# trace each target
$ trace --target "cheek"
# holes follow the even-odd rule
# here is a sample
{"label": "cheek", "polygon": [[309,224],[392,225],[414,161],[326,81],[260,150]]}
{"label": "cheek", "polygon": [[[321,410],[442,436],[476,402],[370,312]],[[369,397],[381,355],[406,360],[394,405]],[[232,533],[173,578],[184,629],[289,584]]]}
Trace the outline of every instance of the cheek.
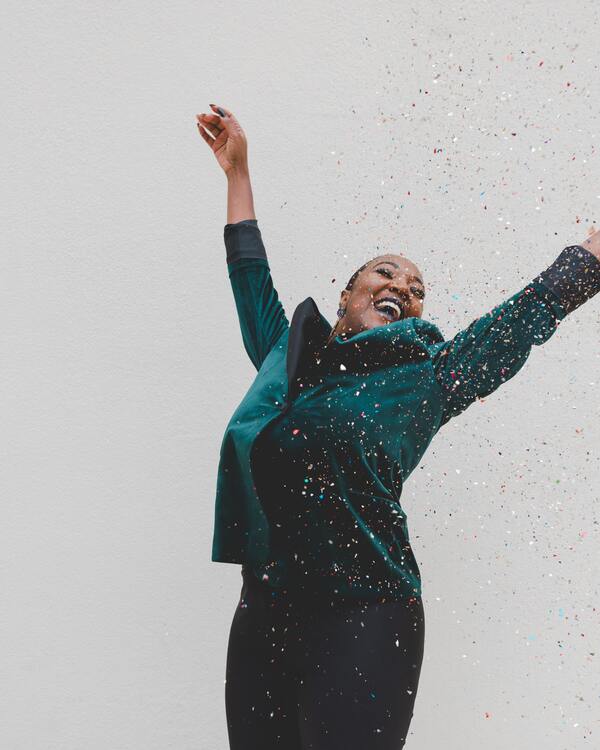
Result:
{"label": "cheek", "polygon": [[364,290],[361,294],[356,296],[356,298],[352,300],[351,307],[353,314],[357,315],[361,315],[373,308],[372,303],[374,296],[375,295],[368,290]]}
{"label": "cheek", "polygon": [[422,317],[423,313],[423,301],[413,296],[407,309],[409,317]]}

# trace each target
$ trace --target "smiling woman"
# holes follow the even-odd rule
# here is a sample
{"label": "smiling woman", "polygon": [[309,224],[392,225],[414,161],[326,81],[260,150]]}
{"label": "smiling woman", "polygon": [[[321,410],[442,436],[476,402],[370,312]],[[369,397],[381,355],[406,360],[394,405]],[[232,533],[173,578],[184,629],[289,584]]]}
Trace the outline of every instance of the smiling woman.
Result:
{"label": "smiling woman", "polygon": [[425,292],[422,276],[418,268],[412,261],[401,255],[387,254],[370,260],[354,272],[345,288],[341,293],[338,311],[338,320],[328,339],[328,344],[337,336],[346,338],[362,331],[410,317],[422,317]]}
{"label": "smiling woman", "polygon": [[245,145],[237,119],[223,107],[224,114],[209,116],[206,139],[228,175],[228,222],[224,229],[227,269],[235,302],[243,345],[258,373],[227,424],[219,456],[212,555],[213,561],[242,564],[242,590],[229,635],[226,672],[226,709],[231,750],[327,748],[397,750],[404,747],[413,712],[422,661],[425,626],[419,566],[411,548],[407,518],[401,504],[402,488],[439,430],[478,399],[492,393],[520,371],[533,348],[548,341],[566,316],[600,291],[600,262],[594,242],[566,247],[548,268],[447,340],[433,323],[422,318],[425,291],[421,271],[406,257],[390,253],[371,259],[355,272],[341,293],[337,324],[333,329],[310,296],[296,306],[290,323],[276,291],[252,203],[249,175],[238,145]]}

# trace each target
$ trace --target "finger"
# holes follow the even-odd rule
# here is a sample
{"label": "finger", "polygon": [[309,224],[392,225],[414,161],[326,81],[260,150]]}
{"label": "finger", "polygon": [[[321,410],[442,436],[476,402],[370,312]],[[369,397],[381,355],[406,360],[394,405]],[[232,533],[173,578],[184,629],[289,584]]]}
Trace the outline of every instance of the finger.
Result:
{"label": "finger", "polygon": [[[219,120],[218,116],[214,115],[202,115],[197,117],[199,121],[213,136],[217,137],[225,128],[219,124]],[[212,120],[208,119],[208,118],[212,117]]]}
{"label": "finger", "polygon": [[217,113],[220,118],[220,123],[225,129],[229,130],[232,125],[239,128],[239,124],[237,120],[231,111],[227,108],[221,105],[211,104],[209,106]]}
{"label": "finger", "polygon": [[230,110],[225,107],[221,105],[209,104],[210,107],[222,117],[231,117],[233,116]]}
{"label": "finger", "polygon": [[197,119],[204,124],[210,123],[222,129],[224,126],[221,117],[218,115],[210,113],[208,114],[202,113],[196,115]]}
{"label": "finger", "polygon": [[219,128],[220,129],[224,129],[224,124],[222,118],[218,115],[210,113],[208,114],[202,113],[197,115],[196,114],[197,119],[204,124],[210,124]]}
{"label": "finger", "polygon": [[205,131],[200,123],[197,123],[197,126],[200,133],[203,138],[214,151],[213,146],[213,145],[215,141],[209,134],[205,132]]}

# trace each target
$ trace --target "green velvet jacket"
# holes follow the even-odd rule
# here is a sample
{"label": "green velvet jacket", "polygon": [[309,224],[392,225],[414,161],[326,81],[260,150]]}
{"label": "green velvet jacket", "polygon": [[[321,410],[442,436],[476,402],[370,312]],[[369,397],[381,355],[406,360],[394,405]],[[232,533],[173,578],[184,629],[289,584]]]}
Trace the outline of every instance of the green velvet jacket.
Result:
{"label": "green velvet jacket", "polygon": [[[224,226],[228,270],[244,346],[258,373],[228,423],[221,445],[216,491],[212,561],[243,564],[260,571],[270,558],[270,525],[256,488],[252,453],[257,437],[267,425],[296,409],[321,426],[319,446],[332,470],[331,502],[319,505],[334,510],[326,525],[328,538],[319,545],[307,585],[326,586],[343,596],[401,598],[421,595],[420,572],[410,546],[407,518],[400,502],[403,484],[420,460],[436,432],[475,401],[490,394],[522,368],[534,345],[541,345],[552,336],[563,318],[600,290],[600,260],[580,245],[566,247],[552,264],[521,289],[447,340],[435,324],[415,316],[337,339],[323,348],[332,327],[309,296],[296,306],[290,324],[275,289],[257,220],[245,220]],[[314,361],[321,362],[318,382],[302,377]]]}

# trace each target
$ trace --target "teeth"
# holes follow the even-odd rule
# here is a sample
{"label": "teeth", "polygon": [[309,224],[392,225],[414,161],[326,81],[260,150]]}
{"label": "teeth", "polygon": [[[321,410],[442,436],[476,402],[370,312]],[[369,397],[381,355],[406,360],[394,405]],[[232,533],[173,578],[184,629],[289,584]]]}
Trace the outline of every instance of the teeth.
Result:
{"label": "teeth", "polygon": [[389,300],[382,300],[374,304],[375,308],[379,310],[379,309],[390,308],[396,312],[397,320],[401,317],[402,313],[401,309],[398,304]]}

